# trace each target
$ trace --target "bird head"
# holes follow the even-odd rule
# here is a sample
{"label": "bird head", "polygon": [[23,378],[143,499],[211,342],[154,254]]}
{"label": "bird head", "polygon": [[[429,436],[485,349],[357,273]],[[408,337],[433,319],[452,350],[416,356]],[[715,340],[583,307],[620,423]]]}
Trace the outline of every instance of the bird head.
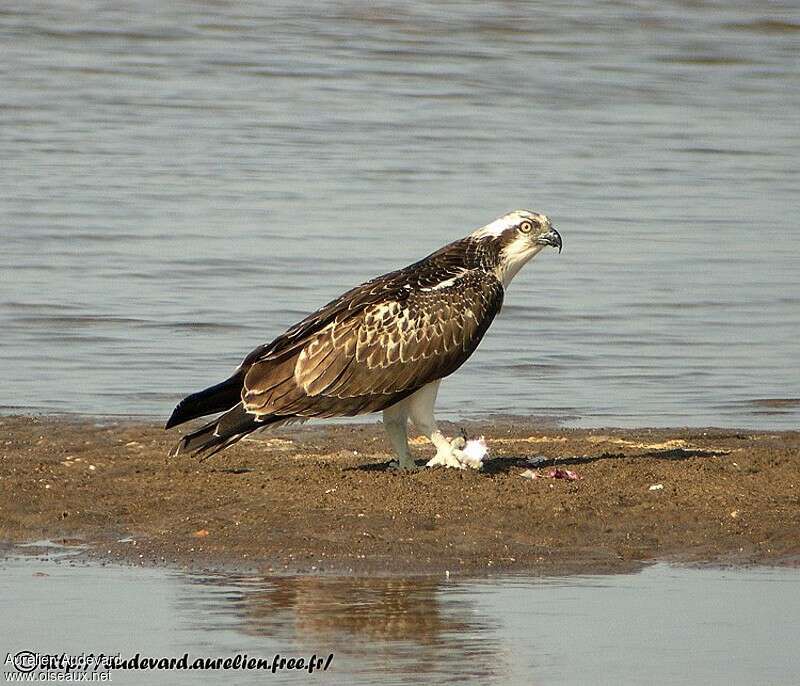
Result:
{"label": "bird head", "polygon": [[506,287],[522,266],[531,259],[546,246],[556,247],[561,253],[562,239],[546,215],[528,210],[516,210],[501,217],[471,234],[472,239],[491,242],[492,252],[496,257],[495,273]]}

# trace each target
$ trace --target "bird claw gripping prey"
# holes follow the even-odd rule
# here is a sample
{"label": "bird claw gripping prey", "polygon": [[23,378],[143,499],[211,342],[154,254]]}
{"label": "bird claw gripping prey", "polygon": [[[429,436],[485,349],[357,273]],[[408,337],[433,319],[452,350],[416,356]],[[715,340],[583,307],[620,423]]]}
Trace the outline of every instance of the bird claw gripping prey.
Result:
{"label": "bird claw gripping prey", "polygon": [[467,444],[462,437],[457,437],[447,441],[443,442],[438,445],[436,455],[426,463],[427,467],[443,466],[447,468],[464,469],[467,467],[463,462],[465,457],[461,449]]}
{"label": "bird claw gripping prey", "polygon": [[469,467],[476,470],[482,468],[484,459],[488,452],[484,437],[476,440],[468,440],[460,435],[446,443],[441,443],[437,450],[437,454],[427,462],[426,467],[443,466],[447,468],[465,469]]}

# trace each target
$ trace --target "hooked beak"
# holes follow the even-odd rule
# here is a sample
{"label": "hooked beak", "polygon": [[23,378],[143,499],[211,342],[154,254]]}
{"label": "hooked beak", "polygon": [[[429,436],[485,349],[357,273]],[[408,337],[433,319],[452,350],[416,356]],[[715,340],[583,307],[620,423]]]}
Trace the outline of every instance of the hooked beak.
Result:
{"label": "hooked beak", "polygon": [[555,228],[551,228],[548,232],[544,234],[537,239],[537,243],[554,247],[557,247],[560,254],[562,247],[562,240],[560,235]]}

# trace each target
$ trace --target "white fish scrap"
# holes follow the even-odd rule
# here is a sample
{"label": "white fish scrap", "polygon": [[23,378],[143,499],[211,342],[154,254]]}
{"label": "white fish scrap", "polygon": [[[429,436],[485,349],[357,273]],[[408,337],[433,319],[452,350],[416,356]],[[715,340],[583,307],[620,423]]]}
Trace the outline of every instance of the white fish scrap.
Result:
{"label": "white fish scrap", "polygon": [[488,456],[488,448],[484,436],[481,436],[477,439],[471,439],[467,441],[465,446],[462,450],[464,457],[462,463],[474,469],[482,469],[484,459]]}

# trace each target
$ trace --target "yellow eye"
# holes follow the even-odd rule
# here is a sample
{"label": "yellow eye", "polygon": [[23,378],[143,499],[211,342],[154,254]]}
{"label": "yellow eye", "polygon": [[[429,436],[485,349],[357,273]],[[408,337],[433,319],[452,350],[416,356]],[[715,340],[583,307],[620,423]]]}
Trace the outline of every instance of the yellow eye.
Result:
{"label": "yellow eye", "polygon": [[526,220],[522,222],[519,226],[519,228],[522,232],[527,233],[531,232],[532,228],[532,224],[531,222]]}

